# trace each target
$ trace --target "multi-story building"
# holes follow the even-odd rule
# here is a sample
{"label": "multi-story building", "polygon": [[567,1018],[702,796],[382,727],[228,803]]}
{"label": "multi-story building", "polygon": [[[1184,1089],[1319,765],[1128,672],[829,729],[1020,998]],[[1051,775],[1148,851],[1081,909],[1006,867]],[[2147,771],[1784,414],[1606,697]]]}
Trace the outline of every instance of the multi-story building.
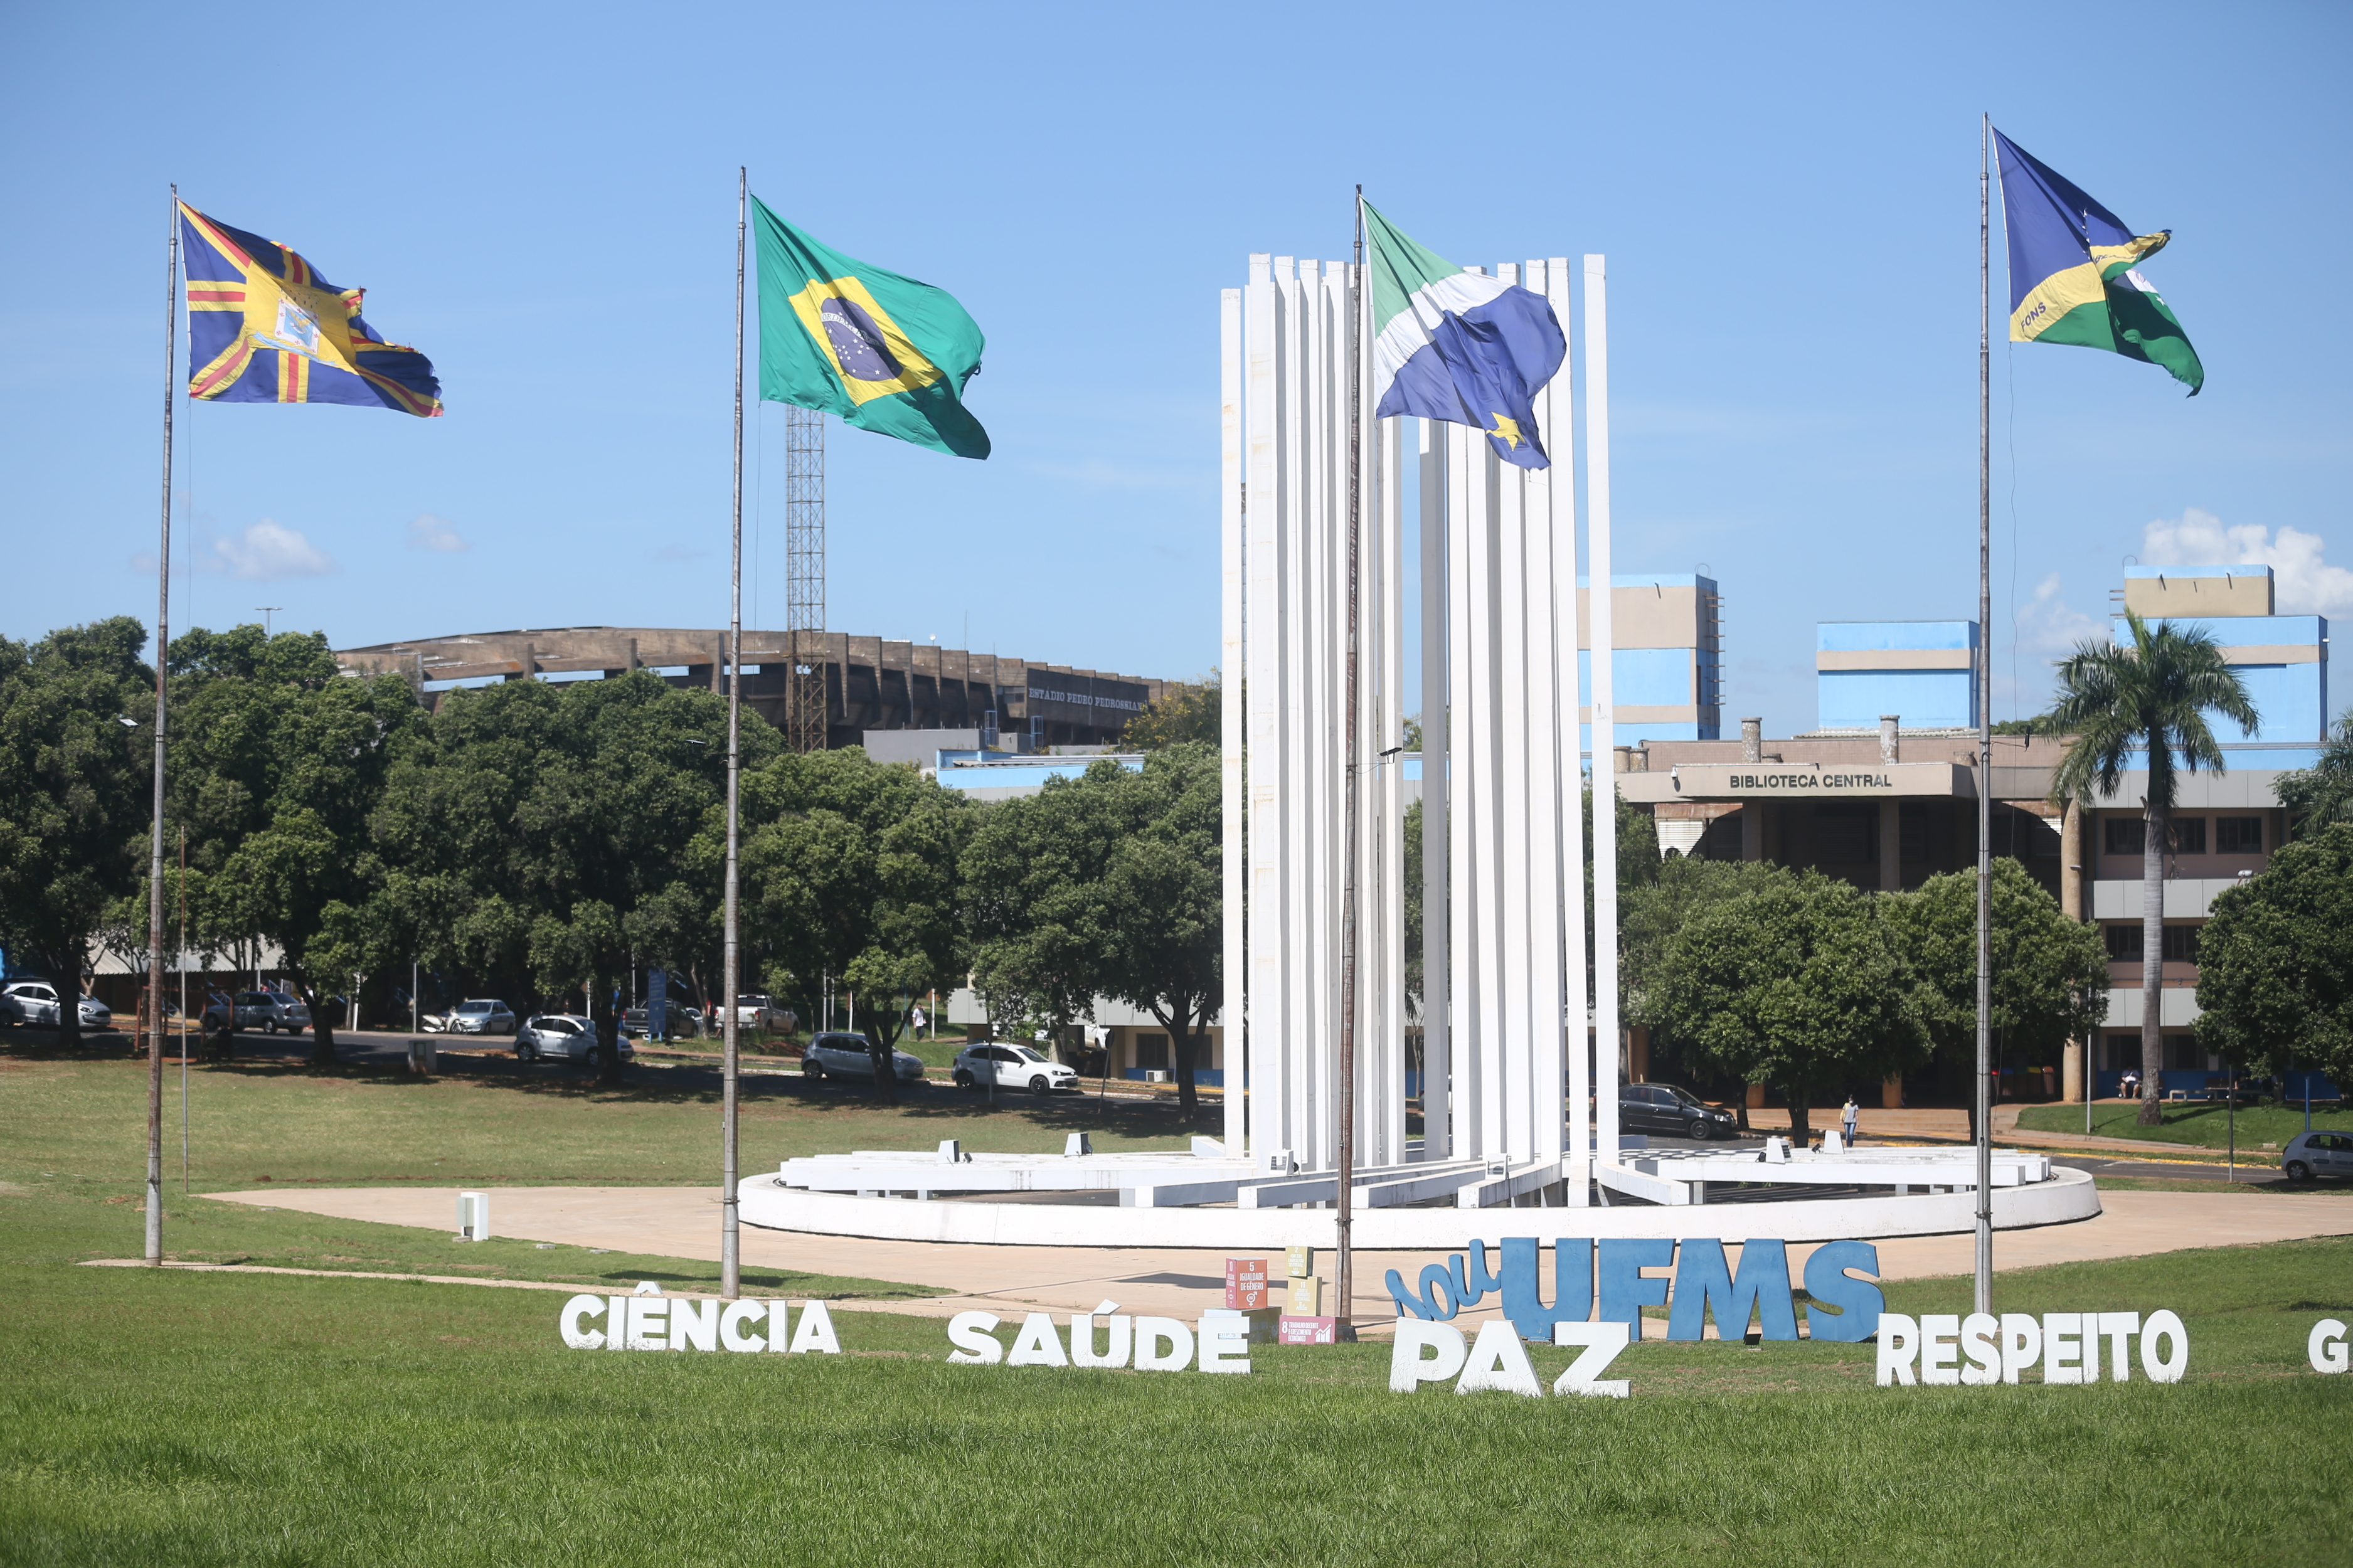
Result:
{"label": "multi-story building", "polygon": [[[2079,1099],[2087,1066],[2097,1094],[2115,1095],[2124,1070],[2140,1065],[2145,760],[2086,808],[2051,805],[2052,779],[2069,742],[2063,736],[1996,736],[1989,778],[1980,778],[1974,731],[1982,694],[1967,670],[1978,637],[1972,622],[1826,623],[1817,630],[1819,729],[1786,739],[1767,739],[1760,720],[1744,720],[1739,741],[1670,739],[1630,722],[1613,763],[1623,798],[1651,806],[1662,852],[1810,867],[1883,891],[1915,888],[1929,876],[1975,867],[1978,794],[1989,791],[1993,853],[2017,858],[2076,918],[2102,925],[2111,960],[2108,1018],[2088,1050],[2071,1048],[2064,1065],[2064,1097]],[[2272,573],[2263,566],[2132,568],[2122,591],[2123,607],[2157,625],[2198,625],[2212,636],[2253,697],[2263,721],[2252,735],[2211,715],[2226,771],[2180,773],[2164,860],[2165,930],[2160,1016],[2168,1089],[2200,1090],[2227,1068],[2197,1047],[2197,937],[2221,890],[2263,870],[2288,827],[2274,787],[2280,773],[2316,762],[2329,720],[2327,620],[2274,615]],[[2130,637],[2120,615],[2114,636]]]}
{"label": "multi-story building", "polygon": [[[1700,574],[1615,574],[1611,580],[1613,706],[1619,726],[1662,739],[1714,740],[1720,734],[1723,686],[1721,666],[1722,598],[1715,580]],[[1579,576],[1577,611],[1580,747],[1590,753],[1590,579]]]}

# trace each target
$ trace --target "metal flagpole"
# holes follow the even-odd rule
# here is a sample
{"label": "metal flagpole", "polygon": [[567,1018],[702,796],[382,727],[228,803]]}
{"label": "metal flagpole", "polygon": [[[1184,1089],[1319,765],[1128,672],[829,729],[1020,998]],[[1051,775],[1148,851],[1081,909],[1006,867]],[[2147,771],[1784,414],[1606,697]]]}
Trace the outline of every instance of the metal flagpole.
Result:
{"label": "metal flagpole", "polygon": [[1361,500],[1361,384],[1364,243],[1361,184],[1356,187],[1354,251],[1346,297],[1348,310],[1348,463],[1346,481],[1346,637],[1345,662],[1344,782],[1341,1022],[1335,1108],[1337,1121],[1334,1339],[1345,1342],[1356,1340],[1351,1310],[1353,1279],[1352,1238],[1357,1001],[1358,850],[1359,536]]}
{"label": "metal flagpole", "polygon": [[1978,643],[1976,660],[1978,710],[1977,950],[1977,1068],[1974,1093],[1977,1180],[1974,1310],[1979,1314],[1991,1312],[1992,1252],[1990,1161],[1990,799],[1989,623],[1989,117],[1981,115],[1980,182],[1979,506]]}
{"label": "metal flagpole", "polygon": [[164,925],[163,889],[170,562],[178,264],[179,207],[175,184],[171,186],[167,237],[166,342],[163,434],[161,519],[158,561],[159,598],[154,646],[156,685],[153,747],[153,797],[151,836],[148,1004],[149,1088],[144,1261],[151,1266],[162,1265],[163,1062],[161,1046]]}
{"label": "metal flagpole", "polygon": [[179,912],[176,969],[179,976],[180,1055],[180,1086],[182,1105],[184,1196],[189,1192],[189,1110],[188,1089],[190,1043],[187,1037],[185,958],[186,954],[185,906],[186,831],[184,822],[180,829],[180,871],[178,893]]}
{"label": "metal flagpole", "polygon": [[740,165],[735,297],[734,387],[731,583],[731,621],[728,680],[727,826],[724,879],[723,1075],[722,1297],[733,1300],[740,1295],[738,1178],[739,961],[739,828],[744,392],[744,356],[747,171]]}

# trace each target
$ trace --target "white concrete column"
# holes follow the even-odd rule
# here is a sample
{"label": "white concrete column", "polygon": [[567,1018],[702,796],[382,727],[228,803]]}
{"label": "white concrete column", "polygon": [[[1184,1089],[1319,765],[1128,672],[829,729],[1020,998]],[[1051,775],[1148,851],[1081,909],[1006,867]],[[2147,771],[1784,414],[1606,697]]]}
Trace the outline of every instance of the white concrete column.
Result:
{"label": "white concrete column", "polygon": [[1243,613],[1246,559],[1242,401],[1242,290],[1229,289],[1220,292],[1220,678],[1224,694],[1220,715],[1221,879],[1225,914],[1221,933],[1221,997],[1219,1018],[1224,1058],[1223,1138],[1229,1154],[1246,1151],[1246,932],[1248,913],[1243,858],[1245,789],[1243,689],[1246,674]]}
{"label": "white concrete column", "polygon": [[[1556,619],[1553,661],[1553,760],[1558,803],[1558,883],[1562,962],[1562,1016],[1555,1037],[1567,1061],[1567,1103],[1564,1131],[1572,1159],[1565,1188],[1570,1206],[1586,1206],[1590,1199],[1591,1082],[1586,1047],[1588,986],[1585,954],[1587,921],[1584,894],[1583,800],[1578,717],[1577,550],[1570,368],[1567,359],[1543,395],[1544,419],[1554,463],[1549,501],[1553,599]],[[1565,257],[1548,260],[1545,292],[1567,338],[1572,319],[1569,263]]]}
{"label": "white concrete column", "polygon": [[1416,421],[1418,434],[1422,753],[1421,765],[1424,988],[1422,1001],[1424,1159],[1449,1159],[1452,1144],[1449,1095],[1450,942],[1449,709],[1451,705],[1447,503],[1449,444],[1444,426],[1426,418]]}
{"label": "white concrete column", "polygon": [[1296,640],[1288,591],[1293,581],[1283,522],[1292,510],[1283,460],[1285,300],[1265,254],[1251,255],[1245,300],[1248,468],[1246,663],[1249,831],[1247,1074],[1250,1095],[1250,1150],[1254,1153],[1287,1146],[1293,1099],[1287,1061],[1292,996],[1287,955],[1293,942],[1292,867],[1286,858],[1287,826],[1297,807],[1294,782],[1287,776],[1286,731],[1291,715],[1286,671]]}
{"label": "white concrete column", "polygon": [[1593,838],[1594,846],[1595,1059],[1595,1118],[1599,1159],[1617,1162],[1620,1012],[1616,878],[1612,599],[1605,257],[1585,255],[1585,407],[1588,578],[1591,616]]}
{"label": "white concrete column", "polygon": [[1484,778],[1473,669],[1478,661],[1472,609],[1482,581],[1473,560],[1472,469],[1484,460],[1473,448],[1474,435],[1460,425],[1443,426],[1446,447],[1449,621],[1450,781],[1449,785],[1450,947],[1453,979],[1450,989],[1451,1059],[1451,1141],[1454,1158],[1475,1157],[1484,1147],[1480,1133],[1482,1020],[1479,964],[1482,936],[1476,847],[1479,795]]}

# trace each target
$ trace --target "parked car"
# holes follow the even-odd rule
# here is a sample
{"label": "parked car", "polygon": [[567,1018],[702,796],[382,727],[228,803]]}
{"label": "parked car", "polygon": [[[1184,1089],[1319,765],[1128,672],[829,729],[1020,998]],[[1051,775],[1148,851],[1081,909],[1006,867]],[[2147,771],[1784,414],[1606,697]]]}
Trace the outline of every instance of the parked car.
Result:
{"label": "parked car", "polygon": [[[839,1032],[817,1034],[803,1056],[803,1071],[810,1079],[821,1079],[828,1075],[871,1078],[874,1070],[866,1038],[862,1035]],[[904,1051],[894,1051],[894,1071],[900,1080],[922,1080],[925,1071],[921,1058]]]}
{"label": "parked car", "polygon": [[299,998],[281,993],[261,990],[249,990],[230,994],[213,991],[202,1016],[203,1027],[218,1028],[233,1016],[237,1029],[276,1033],[285,1029],[299,1034],[311,1026],[307,1008]]}
{"label": "parked car", "polygon": [[[673,1041],[699,1037],[703,1016],[701,1010],[671,1001],[668,1005],[668,1018],[665,1038]],[[634,1038],[647,1037],[649,1008],[644,1007],[630,1007],[622,1012],[620,1026],[623,1033]]]}
{"label": "parked car", "polygon": [[[533,1016],[515,1030],[514,1054],[526,1063],[545,1057],[578,1061],[593,1068],[601,1065],[602,1055],[594,1021],[585,1016],[558,1014]],[[625,1035],[617,1039],[617,1052],[624,1064],[634,1058],[634,1049]]]}
{"label": "parked car", "polygon": [[977,1089],[994,1082],[997,1086],[1024,1088],[1039,1094],[1078,1088],[1078,1076],[1072,1068],[1051,1060],[1027,1044],[983,1042],[968,1046],[955,1056],[952,1079],[959,1088]]}
{"label": "parked car", "polygon": [[[11,983],[0,991],[0,1016],[11,1025],[58,1026],[60,1021],[58,991],[47,981],[26,980]],[[106,1028],[111,1026],[111,1012],[96,999],[84,994],[79,996],[79,1015],[82,1029]]]}
{"label": "parked car", "polygon": [[484,1035],[515,1034],[520,1021],[502,1001],[492,999],[470,999],[463,1002],[446,1015],[427,1017],[423,1022],[426,1032]]}
{"label": "parked car", "polygon": [[1620,1131],[1668,1134],[1703,1141],[1730,1136],[1737,1125],[1734,1112],[1710,1106],[1679,1086],[1662,1084],[1621,1084],[1618,1094]]}
{"label": "parked car", "polygon": [[2296,1135],[2287,1142],[2282,1152],[2282,1169],[2289,1179],[2300,1182],[2324,1176],[2353,1177],[2353,1134],[2317,1131]]}
{"label": "parked car", "polygon": [[[738,1029],[769,1029],[788,1027],[789,1014],[776,1005],[772,997],[764,994],[743,994],[736,997],[735,1011]],[[723,1012],[714,1023],[723,1023]]]}

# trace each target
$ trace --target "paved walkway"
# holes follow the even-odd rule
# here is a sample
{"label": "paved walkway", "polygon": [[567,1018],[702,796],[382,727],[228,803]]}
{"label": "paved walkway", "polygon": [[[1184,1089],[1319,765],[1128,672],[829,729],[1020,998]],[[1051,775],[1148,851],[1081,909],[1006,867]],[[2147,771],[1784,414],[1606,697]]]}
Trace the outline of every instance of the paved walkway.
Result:
{"label": "paved walkway", "polygon": [[[1860,1109],[1858,1118],[1858,1142],[1929,1142],[1968,1143],[1968,1111],[1957,1109]],[[2024,1105],[1996,1105],[1991,1115],[1992,1132],[1999,1142],[2035,1148],[2108,1149],[2171,1153],[2186,1159],[2217,1152],[2194,1144],[2074,1133],[2054,1133],[2020,1129],[2017,1124]],[[1791,1125],[1788,1110],[1753,1109],[1747,1113],[1751,1128],[1761,1132],[1785,1131]],[[1813,1108],[1810,1124],[1817,1131],[1839,1125],[1839,1107]],[[2125,1101],[2097,1102],[2119,1106]]]}
{"label": "paved walkway", "polygon": [[[744,1265],[938,1286],[942,1294],[923,1300],[854,1303],[858,1308],[940,1317],[963,1310],[1085,1311],[1110,1299],[1129,1310],[1187,1316],[1222,1301],[1223,1253],[1181,1249],[994,1247],[810,1236],[744,1227],[741,1233]],[[2353,1234],[2353,1194],[2280,1195],[2104,1192],[2102,1215],[2077,1224],[2002,1233],[1996,1237],[1996,1262],[2004,1268],[2154,1254],[2184,1248]],[[490,1188],[491,1226],[499,1236],[711,1261],[718,1258],[719,1190],[696,1188]],[[401,1188],[215,1194],[219,1200],[449,1232],[457,1190]],[[1883,1278],[1905,1279],[1968,1273],[1972,1267],[1973,1239],[1966,1235],[1878,1242]],[[1366,1253],[1356,1255],[1353,1315],[1370,1331],[1383,1331],[1395,1312],[1383,1283],[1387,1269],[1397,1268],[1410,1284],[1439,1254]],[[1569,1231],[1574,1220],[1565,1210],[1466,1214],[1465,1231],[1492,1242],[1506,1233]],[[1318,1272],[1330,1283],[1329,1258],[1318,1258]],[[1270,1274],[1282,1269],[1280,1255],[1270,1258]],[[1793,1267],[1811,1249],[1794,1247]]]}

